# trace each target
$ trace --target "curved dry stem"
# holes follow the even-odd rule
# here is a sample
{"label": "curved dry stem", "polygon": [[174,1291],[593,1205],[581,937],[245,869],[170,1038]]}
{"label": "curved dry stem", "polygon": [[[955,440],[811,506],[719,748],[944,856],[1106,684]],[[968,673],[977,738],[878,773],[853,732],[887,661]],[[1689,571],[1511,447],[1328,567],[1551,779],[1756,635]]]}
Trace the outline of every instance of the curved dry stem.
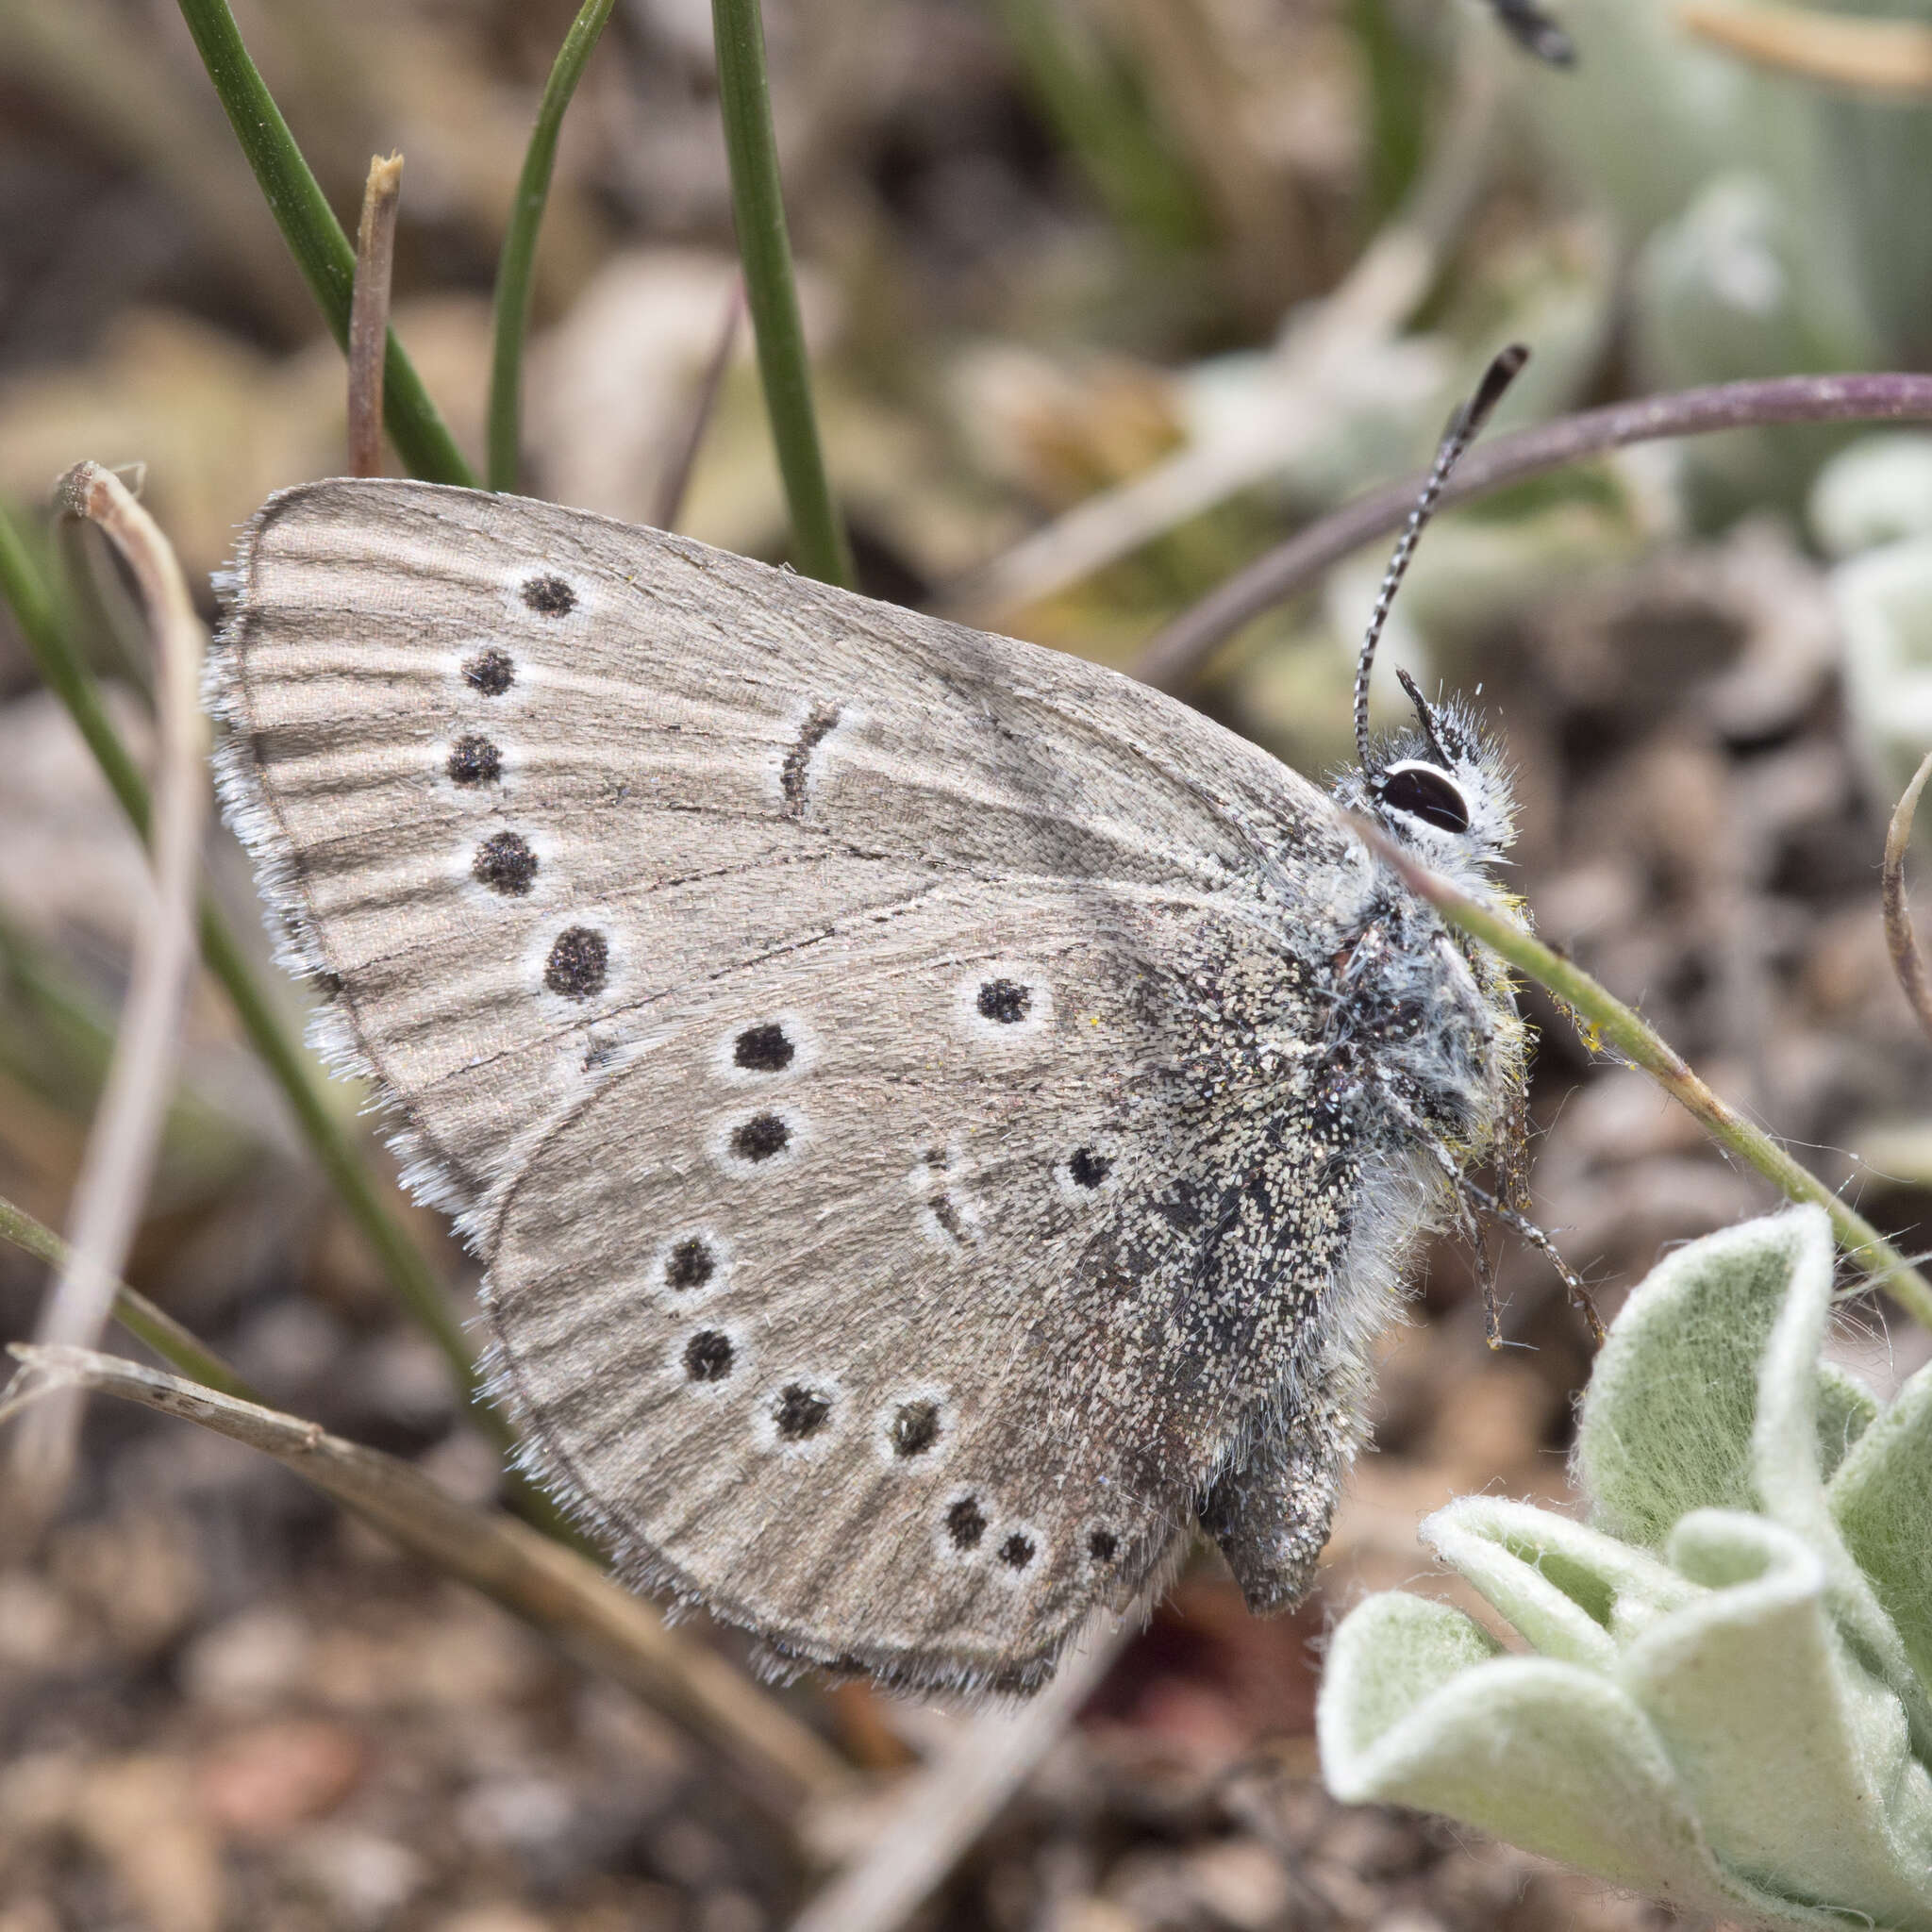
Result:
{"label": "curved dry stem", "polygon": [[[1772,378],[1709,386],[1617,404],[1491,440],[1469,454],[1441,494],[1443,508],[1626,444],[1749,426],[1846,421],[1932,421],[1932,376],[1897,373]],[[1419,474],[1379,489],[1300,532],[1252,563],[1154,636],[1130,669],[1141,680],[1170,691],[1185,688],[1213,651],[1257,616],[1292,596],[1335,563],[1364,544],[1402,526],[1425,481]]]}
{"label": "curved dry stem", "polygon": [[[402,1302],[445,1357],[477,1424],[506,1447],[515,1440],[506,1418],[485,1398],[466,1332],[425,1251],[395,1214],[360,1142],[347,1132],[325,1091],[325,1075],[287,1024],[210,892],[202,894],[200,936],[203,958],[229,997],[242,1028],[290,1107],[293,1119]],[[152,806],[145,783],[106,713],[98,686],[60,621],[49,591],[5,512],[0,509],[0,598],[10,607],[42,679],[63,703],[138,837],[152,841]]]}
{"label": "curved dry stem", "polygon": [[463,1505],[408,1463],[334,1436],[312,1423],[114,1357],[79,1349],[16,1345],[11,1352],[24,1365],[7,1392],[6,1408],[35,1405],[44,1391],[58,1399],[95,1390],[187,1420],[268,1454],[421,1557],[490,1596],[581,1661],[637,1692],[723,1757],[773,1815],[789,1824],[808,1802],[835,1797],[846,1790],[852,1776],[841,1759],[725,1660],[675,1635],[652,1607],[610,1580],[586,1559],[506,1514]]}
{"label": "curved dry stem", "polygon": [[[120,481],[98,464],[83,463],[63,479],[58,495],[66,512],[97,523],[125,560],[139,588],[155,649],[158,751],[152,844],[155,894],[136,931],[129,986],[114,1056],[69,1208],[70,1253],[45,1303],[37,1333],[43,1343],[92,1346],[110,1314],[117,1279],[144,1204],[174,1074],[179,1017],[195,960],[196,886],[209,795],[206,776],[207,726],[197,698],[206,639],[174,553],[158,527]],[[56,1507],[72,1467],[79,1405],[68,1400],[40,1409],[15,1444],[13,1474],[37,1513]]]}
{"label": "curved dry stem", "polygon": [[1465,895],[1396,845],[1378,826],[1350,812],[1342,815],[1350,829],[1411,889],[1454,924],[1491,948],[1510,965],[1543,986],[1567,1008],[1591,1052],[1606,1049],[1646,1073],[1693,1115],[1715,1141],[1767,1178],[1790,1200],[1822,1206],[1831,1220],[1836,1239],[1856,1265],[1926,1326],[1932,1329],[1932,1284],[1866,1221],[1760,1129],[1747,1121],[1712,1091],[1673,1047],[1595,979],[1545,945],[1507,914]]}
{"label": "curved dry stem", "polygon": [[1918,802],[1932,770],[1932,753],[1927,754],[1902,795],[1889,824],[1882,867],[1881,891],[1886,935],[1896,975],[1923,1031],[1932,1040],[1932,986],[1912,926],[1906,891],[1904,866]]}

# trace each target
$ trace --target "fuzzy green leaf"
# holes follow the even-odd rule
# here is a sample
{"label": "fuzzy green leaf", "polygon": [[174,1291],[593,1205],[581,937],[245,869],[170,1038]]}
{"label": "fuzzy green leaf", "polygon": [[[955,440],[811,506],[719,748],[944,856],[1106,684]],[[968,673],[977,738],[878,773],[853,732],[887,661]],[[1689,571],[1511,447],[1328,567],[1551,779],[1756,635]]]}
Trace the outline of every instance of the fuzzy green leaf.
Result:
{"label": "fuzzy green leaf", "polygon": [[1693,1243],[1657,1268],[1621,1312],[1585,1398],[1574,1471],[1591,1507],[1590,1524],[1497,1498],[1462,1498],[1426,1522],[1423,1534],[1541,1655],[1508,1655],[1457,1611],[1407,1595],[1372,1597],[1338,1628],[1317,1715],[1324,1774],[1338,1796],[1437,1808],[1604,1877],[1690,1907],[1773,1926],[1859,1925],[1932,1932],[1932,1731],[1924,1674],[1932,1650],[1932,1368],[1912,1380],[1890,1409],[1822,1357],[1832,1296],[1830,1228],[1822,1210],[1806,1208]]}

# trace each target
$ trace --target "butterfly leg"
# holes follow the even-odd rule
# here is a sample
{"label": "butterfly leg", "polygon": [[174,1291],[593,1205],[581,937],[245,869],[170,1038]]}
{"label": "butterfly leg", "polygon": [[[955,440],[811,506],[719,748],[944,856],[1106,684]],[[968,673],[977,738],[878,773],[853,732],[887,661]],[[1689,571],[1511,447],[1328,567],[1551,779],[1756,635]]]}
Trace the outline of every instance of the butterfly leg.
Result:
{"label": "butterfly leg", "polygon": [[1594,1345],[1601,1346],[1607,1334],[1593,1299],[1580,1278],[1558,1253],[1545,1232],[1508,1205],[1497,1199],[1465,1177],[1458,1183],[1463,1191],[1479,1209],[1508,1227],[1543,1254],[1564,1283],[1571,1301],[1589,1326]]}
{"label": "butterfly leg", "polygon": [[1201,1527],[1218,1542],[1253,1613],[1269,1614],[1293,1609],[1311,1589],[1318,1558],[1326,1541],[1342,1478],[1358,1444],[1361,1372],[1357,1362],[1336,1358],[1312,1380],[1284,1424],[1264,1423],[1243,1456],[1221,1473],[1208,1489],[1198,1511]]}

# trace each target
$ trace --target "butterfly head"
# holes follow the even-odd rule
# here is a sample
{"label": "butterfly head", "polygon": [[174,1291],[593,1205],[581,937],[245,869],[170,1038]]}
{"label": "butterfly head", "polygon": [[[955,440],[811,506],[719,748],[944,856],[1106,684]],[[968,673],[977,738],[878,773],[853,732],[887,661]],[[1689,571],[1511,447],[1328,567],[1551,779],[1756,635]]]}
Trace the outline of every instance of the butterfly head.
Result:
{"label": "butterfly head", "polygon": [[1509,774],[1498,745],[1472,709],[1453,697],[1432,706],[1402,673],[1418,718],[1418,726],[1372,742],[1365,759],[1341,775],[1335,789],[1340,803],[1373,819],[1430,869],[1466,879],[1486,878],[1513,841],[1515,809]]}

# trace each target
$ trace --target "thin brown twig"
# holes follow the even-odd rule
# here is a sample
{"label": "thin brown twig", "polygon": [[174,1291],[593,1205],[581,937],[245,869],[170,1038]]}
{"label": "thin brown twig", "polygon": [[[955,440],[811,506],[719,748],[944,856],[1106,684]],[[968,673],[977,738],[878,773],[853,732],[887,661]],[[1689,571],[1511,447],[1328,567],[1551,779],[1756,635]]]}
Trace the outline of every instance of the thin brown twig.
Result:
{"label": "thin brown twig", "polygon": [[[1469,455],[1442,491],[1442,507],[1474,498],[1510,483],[1632,443],[1749,426],[1811,422],[1932,420],[1932,376],[1896,373],[1770,378],[1703,387],[1614,405],[1490,440]],[[1304,529],[1243,569],[1151,639],[1131,668],[1134,676],[1165,691],[1187,687],[1211,653],[1253,619],[1290,598],[1353,550],[1403,525],[1424,481],[1420,474],[1379,489]]]}
{"label": "thin brown twig", "polygon": [[655,1610],[580,1557],[510,1516],[464,1505],[409,1463],[332,1435],[317,1424],[115,1357],[87,1350],[16,1345],[10,1351],[24,1365],[0,1406],[0,1417],[53,1394],[96,1390],[181,1418],[268,1454],[418,1556],[483,1592],[544,1633],[573,1657],[635,1691],[723,1757],[773,1816],[791,1825],[808,1804],[841,1797],[854,1776],[841,1759],[723,1658],[676,1636]]}
{"label": "thin brown twig", "polygon": [[391,305],[392,261],[403,160],[400,153],[372,158],[366,182],[358,239],[347,347],[348,395],[347,426],[350,475],[365,477],[382,475],[383,386]]}
{"label": "thin brown twig", "polygon": [[[68,1212],[70,1252],[43,1307],[37,1333],[43,1343],[92,1346],[113,1306],[117,1281],[145,1200],[173,1079],[178,1021],[196,958],[195,915],[201,841],[208,815],[207,725],[197,699],[206,639],[175,555],[158,528],[118,478],[97,464],[82,463],[61,480],[58,498],[64,512],[97,524],[128,564],[145,609],[157,662],[155,681],[158,745],[152,844],[154,895],[137,927],[127,996],[109,1070]],[[11,1462],[25,1526],[56,1508],[72,1467],[80,1406],[71,1399],[39,1410],[16,1442]]]}
{"label": "thin brown twig", "polygon": [[1905,862],[1918,801],[1932,771],[1932,753],[1927,754],[1902,795],[1889,824],[1881,872],[1881,893],[1886,935],[1896,975],[1923,1031],[1932,1040],[1932,988],[1911,923],[1905,880]]}
{"label": "thin brown twig", "polygon": [[666,532],[675,529],[696,462],[732,360],[745,307],[745,289],[741,271],[732,276],[716,341],[692,398],[690,418],[683,435],[665,466],[649,523]]}

